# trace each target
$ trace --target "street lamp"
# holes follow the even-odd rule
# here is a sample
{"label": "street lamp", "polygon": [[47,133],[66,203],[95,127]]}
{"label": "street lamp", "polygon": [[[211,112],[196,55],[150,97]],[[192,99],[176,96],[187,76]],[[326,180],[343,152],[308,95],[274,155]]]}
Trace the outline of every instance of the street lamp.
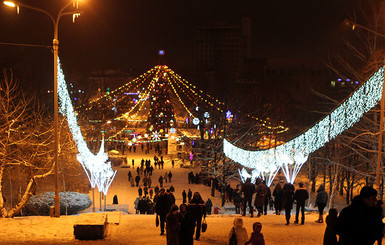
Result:
{"label": "street lamp", "polygon": [[58,47],[59,43],[58,36],[58,30],[59,22],[62,17],[66,15],[72,15],[74,19],[80,15],[80,11],[64,12],[71,4],[78,9],[78,0],[73,0],[63,6],[55,17],[45,10],[40,8],[33,7],[19,2],[9,1],[2,1],[6,6],[11,7],[17,8],[17,12],[19,13],[19,7],[22,7],[34,10],[43,13],[48,16],[51,20],[53,24],[54,28],[53,48],[54,60],[54,142],[55,146],[54,151],[54,157],[55,187],[55,194],[54,198],[55,208],[55,217],[60,217],[60,202],[58,178],[58,148],[59,144],[58,133],[58,84],[57,77],[58,55]]}
{"label": "street lamp", "polygon": [[[378,150],[377,164],[376,171],[376,185],[377,187],[378,195],[380,195],[380,172],[382,157],[382,152],[383,136],[384,118],[385,98],[385,88],[384,90],[385,82],[385,73],[383,78],[384,80],[383,85],[381,102],[380,117],[380,127],[379,131]],[[352,30],[353,30],[357,27],[358,27],[374,34],[379,36],[385,39],[385,35],[377,32],[373,30],[347,19],[345,19],[345,23],[346,23],[352,26]],[[385,57],[384,59],[384,65],[385,63]]]}

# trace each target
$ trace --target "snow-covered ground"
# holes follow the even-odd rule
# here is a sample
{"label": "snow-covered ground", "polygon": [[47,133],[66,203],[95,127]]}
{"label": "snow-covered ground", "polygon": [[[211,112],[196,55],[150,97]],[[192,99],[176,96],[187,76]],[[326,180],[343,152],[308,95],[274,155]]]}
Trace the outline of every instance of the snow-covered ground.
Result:
{"label": "snow-covered ground", "polygon": [[[138,195],[137,187],[131,187],[128,181],[127,174],[129,170],[136,177],[136,171],[131,168],[117,168],[118,172],[109,190],[106,201],[107,205],[112,204],[113,196],[118,195],[119,204],[128,205],[130,214],[123,214],[119,225],[109,224],[106,240],[100,241],[76,241],[73,234],[73,225],[79,221],[80,216],[63,216],[56,218],[38,216],[24,217],[18,217],[11,219],[0,219],[0,244],[21,244],[25,243],[36,244],[157,244],[166,244],[166,236],[160,236],[160,230],[155,225],[155,215],[135,215],[133,202]],[[252,224],[257,221],[263,224],[262,232],[265,237],[266,244],[289,245],[299,244],[304,245],[309,244],[313,245],[322,243],[323,234],[325,229],[325,224],[318,224],[313,221],[318,217],[314,212],[306,215],[305,225],[293,225],[285,226],[285,215],[273,215],[270,210],[269,215],[258,218],[242,217],[249,236],[252,230]],[[171,159],[166,156],[164,169],[156,169],[152,177],[152,186],[158,185],[158,177],[171,170],[173,174],[172,182],[163,186],[168,189],[172,184],[175,188],[176,203],[181,205],[183,188],[187,192],[189,188],[194,192],[199,190],[204,200],[211,198],[214,204],[219,206],[221,202],[218,191],[213,199],[210,195],[210,188],[206,186],[193,184],[187,184],[187,173],[193,169],[179,168],[180,160],[176,162],[175,168],[171,168]],[[194,244],[228,244],[228,237],[234,218],[241,216],[233,214],[229,215],[224,215],[212,215],[207,217],[208,228],[207,232],[203,233],[200,241],[194,241]],[[131,166],[131,160],[135,158],[135,166],[139,166],[141,158],[153,160],[154,154],[143,155],[139,147],[139,153],[128,153],[128,162]],[[99,196],[96,191],[95,200],[96,211],[99,209]],[[92,192],[88,193],[92,200]]]}

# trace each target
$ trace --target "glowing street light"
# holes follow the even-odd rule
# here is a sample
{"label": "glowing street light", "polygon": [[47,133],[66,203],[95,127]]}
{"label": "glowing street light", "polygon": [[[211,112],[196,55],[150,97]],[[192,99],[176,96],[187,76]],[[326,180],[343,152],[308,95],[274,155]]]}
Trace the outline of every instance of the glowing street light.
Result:
{"label": "glowing street light", "polygon": [[52,14],[43,9],[31,6],[19,2],[9,1],[3,1],[4,5],[17,8],[17,13],[19,13],[19,7],[22,7],[34,10],[42,13],[48,16],[51,20],[53,24],[54,30],[53,46],[54,62],[54,139],[55,143],[54,154],[54,162],[55,166],[54,170],[55,174],[55,194],[54,198],[55,208],[55,217],[60,217],[60,201],[58,179],[58,144],[59,146],[58,137],[58,77],[57,79],[58,73],[57,67],[58,65],[58,47],[59,43],[58,36],[58,32],[59,22],[61,18],[66,15],[73,15],[73,20],[80,15],[80,11],[63,12],[72,4],[77,10],[79,0],[73,0],[63,6],[58,13],[55,18]]}

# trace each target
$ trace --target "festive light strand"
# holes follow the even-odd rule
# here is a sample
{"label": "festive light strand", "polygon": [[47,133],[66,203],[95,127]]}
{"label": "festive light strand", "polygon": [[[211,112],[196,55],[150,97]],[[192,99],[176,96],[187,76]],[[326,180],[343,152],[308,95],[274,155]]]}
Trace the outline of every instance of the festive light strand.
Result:
{"label": "festive light strand", "polygon": [[375,106],[381,100],[383,87],[383,79],[384,67],[381,67],[361,86],[328,115],[323,118],[312,127],[297,137],[279,146],[265,150],[257,151],[248,151],[237,147],[233,145],[225,139],[223,142],[223,150],[226,156],[246,167],[252,169],[257,169],[257,171],[266,173],[274,171],[277,167],[282,169],[288,182],[293,183],[301,167],[306,161],[309,154],[317,150],[359,121],[361,117]]}
{"label": "festive light strand", "polygon": [[83,137],[79,126],[78,125],[77,120],[71,101],[59,59],[58,60],[58,72],[57,76],[58,84],[58,93],[60,109],[60,113],[66,116],[69,127],[78,150],[77,158],[85,171],[92,188],[98,187],[99,191],[104,193],[106,195],[109,187],[113,180],[117,172],[113,171],[110,162],[105,163],[108,159],[108,155],[104,151],[104,139],[102,142],[99,152],[95,155],[90,151]]}

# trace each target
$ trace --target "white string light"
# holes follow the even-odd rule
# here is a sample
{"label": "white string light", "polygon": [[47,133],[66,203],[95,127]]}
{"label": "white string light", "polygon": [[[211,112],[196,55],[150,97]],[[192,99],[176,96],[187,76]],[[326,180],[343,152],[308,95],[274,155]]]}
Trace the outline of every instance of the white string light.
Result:
{"label": "white string light", "polygon": [[277,147],[259,151],[250,151],[244,150],[233,145],[225,139],[223,142],[223,150],[226,156],[234,161],[239,163],[245,167],[256,170],[260,173],[274,173],[277,169],[281,168],[288,182],[293,183],[301,167],[307,160],[309,154],[317,150],[346,130],[353,126],[363,115],[374,107],[380,101],[382,96],[384,67],[381,67],[365,83],[328,115],[318,122],[311,128],[299,136]]}
{"label": "white string light", "polygon": [[104,152],[104,138],[102,141],[101,147],[98,153],[95,155],[90,151],[83,137],[79,126],[78,125],[77,120],[66,85],[63,72],[60,65],[60,61],[58,58],[58,75],[57,73],[58,87],[59,106],[60,113],[67,117],[67,122],[78,150],[77,159],[83,167],[90,182],[92,188],[98,187],[99,191],[104,193],[106,195],[109,187],[115,177],[116,171],[113,171],[110,162],[105,163],[108,159],[108,154]]}

